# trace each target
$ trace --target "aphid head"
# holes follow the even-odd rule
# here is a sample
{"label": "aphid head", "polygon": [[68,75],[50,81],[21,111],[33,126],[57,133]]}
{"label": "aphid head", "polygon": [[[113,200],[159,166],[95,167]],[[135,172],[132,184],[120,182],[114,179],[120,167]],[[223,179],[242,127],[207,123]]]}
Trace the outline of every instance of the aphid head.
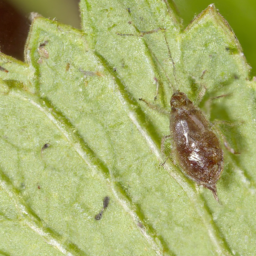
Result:
{"label": "aphid head", "polygon": [[190,105],[191,103],[192,105],[192,103],[184,93],[178,91],[173,94],[170,102],[172,109],[175,109]]}

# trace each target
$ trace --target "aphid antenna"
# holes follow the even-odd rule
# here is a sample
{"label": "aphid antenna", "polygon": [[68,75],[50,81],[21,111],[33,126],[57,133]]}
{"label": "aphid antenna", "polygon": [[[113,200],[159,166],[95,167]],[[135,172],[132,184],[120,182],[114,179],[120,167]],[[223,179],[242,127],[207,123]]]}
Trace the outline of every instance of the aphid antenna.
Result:
{"label": "aphid antenna", "polygon": [[[168,79],[173,90],[173,93],[179,90],[175,89],[177,88],[177,83],[178,85],[176,74],[176,70],[175,63],[173,59],[169,45],[167,40],[166,33],[164,33],[164,37],[168,52],[168,54],[171,60],[173,68],[173,73],[176,86],[175,84],[175,86],[171,83],[169,77]],[[167,75],[166,72],[165,75]]]}
{"label": "aphid antenna", "polygon": [[157,57],[153,52],[149,46],[150,45],[146,44],[150,52],[158,64],[159,66],[162,70],[165,76],[169,83],[169,84],[173,91],[173,93],[178,91],[177,88],[177,83],[178,85],[176,74],[175,62],[174,61],[171,52],[167,39],[166,34],[166,29],[162,28],[161,28],[146,32],[140,32],[144,35],[155,33],[159,31],[163,31],[164,37],[165,42],[167,47],[169,57],[171,61],[173,68],[173,72],[175,83],[175,87],[173,84],[171,81],[171,80],[166,71],[160,62]]}
{"label": "aphid antenna", "polygon": [[[159,32],[159,31],[163,31],[164,33],[164,39],[167,46],[168,54],[171,60],[173,68],[173,72],[175,83],[176,85],[178,84],[176,76],[176,72],[175,63],[173,59],[169,45],[167,40],[166,33],[166,29],[164,28],[158,28],[153,30],[147,31],[140,31],[133,23],[133,25],[135,29],[138,33],[137,35],[135,34],[129,34],[117,33],[117,35],[124,36],[128,36],[143,37],[146,35],[147,35]],[[173,93],[177,91],[177,86],[175,86],[173,84],[165,69],[163,67],[158,59],[151,49],[147,43],[146,45],[147,47],[154,58],[158,64],[160,68],[161,68],[169,83],[169,84],[173,91]]]}

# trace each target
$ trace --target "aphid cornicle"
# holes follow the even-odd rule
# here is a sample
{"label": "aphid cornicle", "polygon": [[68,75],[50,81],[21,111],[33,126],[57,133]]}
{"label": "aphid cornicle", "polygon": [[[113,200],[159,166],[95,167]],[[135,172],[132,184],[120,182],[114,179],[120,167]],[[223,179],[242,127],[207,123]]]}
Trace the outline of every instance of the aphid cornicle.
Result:
{"label": "aphid cornicle", "polygon": [[170,125],[170,130],[174,148],[174,153],[177,160],[183,171],[190,179],[194,180],[197,184],[202,185],[212,191],[215,198],[218,201],[216,184],[223,170],[223,153],[218,139],[214,132],[211,130],[209,121],[205,117],[200,109],[194,106],[193,104],[184,93],[178,91],[173,94],[170,102],[171,106]]}

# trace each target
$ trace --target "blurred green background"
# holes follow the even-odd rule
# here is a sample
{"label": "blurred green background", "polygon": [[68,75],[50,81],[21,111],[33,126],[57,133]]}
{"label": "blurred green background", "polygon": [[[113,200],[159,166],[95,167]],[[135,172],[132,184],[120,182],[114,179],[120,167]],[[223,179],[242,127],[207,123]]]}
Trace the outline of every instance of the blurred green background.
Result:
{"label": "blurred green background", "polygon": [[184,26],[188,25],[197,13],[198,14],[209,5],[213,2],[223,17],[228,21],[235,33],[244,51],[244,53],[249,64],[252,68],[251,72],[252,76],[256,76],[256,47],[254,47],[256,44],[256,0],[217,0],[213,1],[209,0],[177,0],[173,1],[177,8],[178,13],[182,17]]}
{"label": "blurred green background", "polygon": [[[198,14],[208,6],[209,4],[214,3],[217,8],[227,21],[229,22],[242,46],[245,55],[249,64],[252,68],[251,75],[256,76],[256,48],[253,46],[256,45],[256,0],[217,0],[213,1],[207,0],[173,0],[178,13],[183,20],[184,27]],[[80,0],[5,0],[16,6],[23,14],[27,15],[31,12],[37,12],[46,17],[55,18],[62,23],[69,24],[77,28],[81,27],[80,26],[78,4]],[[166,0],[170,2],[172,0]]]}

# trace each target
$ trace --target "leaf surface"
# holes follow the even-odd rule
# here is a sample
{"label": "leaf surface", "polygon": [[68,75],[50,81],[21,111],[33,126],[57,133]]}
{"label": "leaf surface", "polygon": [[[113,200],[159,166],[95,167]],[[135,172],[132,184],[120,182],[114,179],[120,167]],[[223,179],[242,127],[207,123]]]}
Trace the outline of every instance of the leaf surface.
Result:
{"label": "leaf surface", "polygon": [[[0,242],[0,252],[4,255],[20,254],[25,255],[183,255],[252,255],[255,251],[255,170],[255,83],[248,79],[249,68],[242,53],[241,48],[228,24],[211,5],[183,31],[178,18],[164,1],[133,2],[113,1],[84,1],[80,2],[83,29],[80,31],[40,17],[34,19],[26,46],[26,65],[1,54],[0,66],[9,71],[0,70],[1,83],[0,118],[1,139],[0,176],[1,197],[0,212],[0,236],[5,238]],[[206,95],[200,105],[212,122],[216,119],[243,123],[232,127],[221,125],[220,130],[232,147],[242,153],[237,157],[225,151],[225,162],[223,174],[217,185],[221,204],[217,203],[210,192],[205,189],[198,189],[169,159],[164,168],[161,164],[165,158],[161,152],[161,137],[169,133],[169,118],[147,107],[138,98],[143,98],[152,102],[156,92],[156,79],[160,86],[157,104],[168,109],[173,88],[183,91],[195,102],[202,84],[207,88]],[[107,195],[110,199],[109,206],[104,210],[100,221],[94,218],[103,208],[103,200]],[[230,97],[220,98],[209,105],[207,99],[230,92]],[[153,33],[142,34],[153,29]]]}

